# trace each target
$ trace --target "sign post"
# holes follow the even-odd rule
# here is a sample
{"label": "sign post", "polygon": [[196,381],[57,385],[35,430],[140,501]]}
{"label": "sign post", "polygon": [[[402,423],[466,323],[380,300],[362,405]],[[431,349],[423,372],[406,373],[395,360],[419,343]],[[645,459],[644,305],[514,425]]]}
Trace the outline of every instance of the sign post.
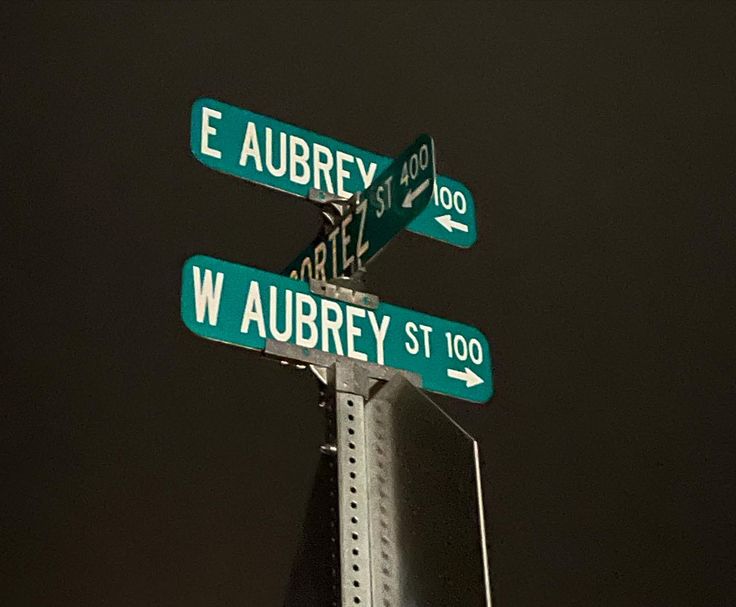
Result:
{"label": "sign post", "polygon": [[[285,606],[306,607],[390,607],[463,605],[469,607],[491,607],[478,445],[418,388],[480,404],[488,401],[493,393],[491,354],[487,338],[474,327],[381,302],[377,296],[355,290],[366,265],[404,228],[465,248],[476,240],[473,198],[463,185],[435,175],[434,141],[424,134],[393,161],[270,118],[208,99],[199,99],[192,109],[191,149],[198,160],[211,168],[313,200],[321,205],[326,222],[325,229],[280,275],[202,255],[189,258],[182,269],[181,316],[186,326],[198,336],[258,351],[283,362],[310,367],[321,382],[321,403],[327,415],[326,441],[320,449],[328,464],[318,468],[304,538],[290,581]],[[314,537],[322,540],[316,551]]]}

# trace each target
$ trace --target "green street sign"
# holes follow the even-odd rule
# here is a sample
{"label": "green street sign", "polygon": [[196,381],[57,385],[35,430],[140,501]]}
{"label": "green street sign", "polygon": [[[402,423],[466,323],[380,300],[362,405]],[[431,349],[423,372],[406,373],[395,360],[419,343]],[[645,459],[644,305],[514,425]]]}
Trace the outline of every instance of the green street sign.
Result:
{"label": "green street sign", "polygon": [[[392,163],[392,159],[245,109],[238,108],[213,99],[201,98],[192,105],[190,143],[192,152],[199,161],[212,169],[305,198],[313,187],[344,198],[368,188],[376,175],[380,174]],[[407,227],[411,231],[463,248],[471,247],[476,240],[475,204],[472,194],[462,183],[446,177],[438,176],[431,203]]]}
{"label": "green street sign", "polygon": [[195,335],[263,352],[267,339],[292,344],[306,352],[315,350],[412,372],[421,376],[424,389],[478,403],[488,402],[493,393],[490,350],[487,339],[479,330],[470,326],[380,302],[377,308],[371,309],[321,296],[310,291],[309,283],[198,254],[185,262],[182,275],[181,312],[184,323]]}
{"label": "green street sign", "polygon": [[374,180],[369,188],[358,196],[355,205],[332,230],[317,237],[282,273],[296,279],[329,281],[339,276],[349,276],[361,269],[373,258],[427,206],[431,198],[435,182],[435,162],[433,141],[429,135],[421,135],[391,164]]}

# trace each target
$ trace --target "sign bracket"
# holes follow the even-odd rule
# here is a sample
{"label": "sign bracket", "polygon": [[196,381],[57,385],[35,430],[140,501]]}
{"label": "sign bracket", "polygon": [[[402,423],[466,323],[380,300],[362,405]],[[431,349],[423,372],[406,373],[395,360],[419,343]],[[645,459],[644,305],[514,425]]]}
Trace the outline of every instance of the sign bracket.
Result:
{"label": "sign bracket", "polygon": [[[315,349],[309,349],[268,338],[263,354],[264,356],[277,359],[286,364],[292,364],[302,367],[306,365],[328,369],[336,364],[358,364],[352,359],[344,356],[340,356]],[[378,381],[389,381],[395,374],[400,374],[417,387],[422,387],[423,381],[419,374],[404,370],[368,362],[361,362],[360,364],[369,379],[369,387],[373,386]],[[317,372],[313,370],[322,384],[330,383],[329,373],[325,371]]]}
{"label": "sign bracket", "polygon": [[341,219],[354,207],[359,196],[360,192],[346,199],[316,188],[311,188],[308,193],[307,200],[319,208],[322,213],[324,221],[323,231],[327,233],[340,223]]}
{"label": "sign bracket", "polygon": [[[378,296],[354,289],[352,286],[365,278],[365,270],[357,280],[354,275],[347,279],[331,281],[319,281],[315,279],[309,279],[310,291],[314,294],[363,307],[369,309],[377,309],[380,302]],[[345,284],[350,286],[343,286]]]}

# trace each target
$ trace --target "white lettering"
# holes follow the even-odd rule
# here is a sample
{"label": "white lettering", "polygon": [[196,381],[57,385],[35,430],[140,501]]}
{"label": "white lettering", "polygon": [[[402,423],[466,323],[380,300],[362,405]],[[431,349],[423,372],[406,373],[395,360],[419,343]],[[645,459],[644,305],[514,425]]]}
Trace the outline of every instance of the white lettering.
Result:
{"label": "white lettering", "polygon": [[239,164],[246,167],[249,157],[253,157],[255,162],[256,168],[259,172],[262,172],[262,164],[256,128],[254,123],[249,121],[246,129],[246,133],[243,142]]}
{"label": "white lettering", "polygon": [[419,343],[416,337],[417,326],[414,322],[408,321],[405,326],[405,330],[407,337],[411,340],[410,344],[408,340],[405,344],[405,348],[407,352],[413,355],[417,354],[419,350]]}
{"label": "white lettering", "polygon": [[325,272],[325,265],[327,254],[326,244],[321,240],[316,246],[314,252],[314,276],[316,280],[326,281],[327,279]]}
{"label": "white lettering", "polygon": [[202,111],[201,142],[201,153],[207,155],[220,159],[222,155],[221,151],[213,148],[209,146],[209,135],[214,135],[217,133],[217,129],[211,126],[209,122],[210,118],[221,119],[223,115],[219,111],[203,106]]}
{"label": "white lettering", "polygon": [[270,286],[269,291],[269,330],[274,339],[278,341],[285,342],[291,338],[292,330],[292,308],[293,292],[288,289],[285,290],[284,299],[284,331],[278,331],[278,290],[276,286]]}
{"label": "white lettering", "polygon": [[346,233],[346,228],[352,221],[352,214],[347,214],[344,218],[341,223],[340,229],[341,233],[342,253],[342,269],[346,270],[352,267],[353,261],[353,255],[347,256],[348,246],[351,241],[350,235]]}
{"label": "white lettering", "polygon": [[286,172],[286,149],[287,145],[286,140],[286,134],[282,132],[279,135],[279,142],[280,160],[278,170],[273,163],[273,153],[272,130],[270,127],[266,127],[266,165],[270,174],[276,177],[282,177]]}
{"label": "white lettering", "polygon": [[369,242],[363,242],[363,238],[365,223],[367,212],[367,199],[364,199],[356,209],[357,214],[360,215],[360,223],[358,237],[358,241],[356,253],[356,257],[358,261],[358,268],[362,268],[363,265],[361,257],[369,250],[370,244]]}
{"label": "white lettering", "polygon": [[193,266],[194,294],[195,299],[196,317],[197,322],[204,322],[205,311],[208,315],[208,321],[211,326],[215,326],[217,323],[221,295],[224,277],[223,273],[217,271],[214,287],[212,281],[212,271],[208,269],[204,271],[204,282],[201,281],[200,267]]}
{"label": "white lettering", "polygon": [[360,337],[362,334],[362,330],[354,324],[355,317],[365,318],[366,314],[366,309],[348,306],[346,308],[347,323],[346,327],[347,339],[347,356],[358,360],[367,361],[367,355],[363,352],[355,349],[355,337]]}
{"label": "white lettering", "polygon": [[251,280],[244,310],[244,313],[241,325],[241,333],[248,333],[250,322],[255,320],[258,330],[259,337],[266,338],[265,324],[258,281]]}
{"label": "white lettering", "polygon": [[332,274],[330,278],[334,278],[337,277],[337,246],[336,237],[339,232],[339,227],[336,227],[328,236],[328,240],[332,245]]}
{"label": "white lettering", "polygon": [[[318,189],[323,189],[321,186],[320,173],[324,176],[325,185],[324,189],[331,193],[333,190],[332,179],[329,171],[332,169],[334,162],[330,149],[320,144],[314,143],[313,148],[314,187]],[[324,160],[320,159],[324,156]]]}
{"label": "white lettering", "polygon": [[[334,301],[323,299],[321,302],[321,322],[322,342],[321,349],[326,352],[330,352],[329,345],[329,334],[331,331],[335,345],[335,354],[343,356],[343,350],[339,333],[343,320],[343,315],[340,305]],[[334,314],[334,318],[330,319],[328,314],[331,310]]]}
{"label": "white lettering", "polygon": [[344,189],[344,180],[350,178],[350,173],[343,168],[344,163],[353,162],[355,158],[351,155],[338,150],[336,153],[336,166],[337,164],[336,175],[337,195],[341,197],[349,197],[351,193]]}
{"label": "white lettering", "polygon": [[483,357],[483,353],[481,344],[479,340],[475,338],[472,338],[469,343],[469,351],[470,357],[473,363],[478,364],[482,363]]}
{"label": "white lettering", "polygon": [[[313,298],[306,294],[302,293],[296,293],[296,323],[295,340],[296,344],[303,347],[312,348],[317,344],[318,336],[317,326],[315,322],[317,315],[317,306]],[[304,334],[305,327],[309,328],[310,335],[307,339]],[[305,313],[305,303],[309,310]]]}
{"label": "white lettering", "polygon": [[431,326],[420,324],[419,327],[423,333],[424,337],[424,351],[425,357],[430,358],[431,354],[430,345],[430,335],[433,330]]}
{"label": "white lettering", "polygon": [[309,278],[312,278],[312,262],[310,256],[305,256],[302,261],[300,268],[300,274],[301,280],[309,280]]}
{"label": "white lettering", "polygon": [[375,175],[377,167],[377,164],[370,162],[368,171],[366,171],[363,161],[360,157],[356,157],[356,162],[364,184],[364,188],[367,188],[371,183]]}
{"label": "white lettering", "polygon": [[[310,171],[308,162],[309,158],[309,148],[306,142],[302,139],[296,136],[291,135],[289,140],[290,146],[290,178],[292,182],[304,185],[310,181]],[[297,167],[302,166],[302,174],[298,174]],[[297,147],[301,147],[301,153],[297,153]]]}
{"label": "white lettering", "polygon": [[384,342],[390,322],[390,318],[387,314],[382,318],[380,326],[377,324],[375,313],[369,310],[367,314],[376,339],[377,357],[377,363],[381,366],[384,362]]}

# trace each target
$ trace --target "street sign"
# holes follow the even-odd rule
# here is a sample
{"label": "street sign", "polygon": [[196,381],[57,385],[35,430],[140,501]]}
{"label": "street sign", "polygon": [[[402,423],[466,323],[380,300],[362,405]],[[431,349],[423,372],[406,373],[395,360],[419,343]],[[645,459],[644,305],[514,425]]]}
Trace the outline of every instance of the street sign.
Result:
{"label": "street sign", "polygon": [[[201,98],[192,105],[190,142],[193,155],[205,165],[216,170],[305,198],[312,187],[347,199],[356,192],[366,190],[375,176],[392,163],[392,159],[245,109],[238,108],[213,99]],[[433,201],[407,228],[412,231],[462,248],[470,247],[476,240],[475,204],[469,189],[456,180],[439,176],[433,194]]]}
{"label": "street sign", "polygon": [[318,236],[282,273],[291,277],[304,280],[311,278],[323,281],[328,281],[340,276],[349,276],[361,269],[380,252],[383,247],[409,224],[429,204],[435,184],[435,162],[433,140],[427,135],[421,135],[377,177],[366,191],[360,193],[353,208],[341,218],[340,223],[328,232]]}
{"label": "street sign", "polygon": [[493,392],[489,343],[480,331],[470,326],[384,303],[370,309],[311,293],[309,283],[198,254],[185,262],[182,277],[181,312],[184,323],[193,332],[202,337],[242,347],[264,351],[268,339],[291,344],[307,352],[311,349],[415,373],[421,377],[423,389],[478,403],[488,402]]}

